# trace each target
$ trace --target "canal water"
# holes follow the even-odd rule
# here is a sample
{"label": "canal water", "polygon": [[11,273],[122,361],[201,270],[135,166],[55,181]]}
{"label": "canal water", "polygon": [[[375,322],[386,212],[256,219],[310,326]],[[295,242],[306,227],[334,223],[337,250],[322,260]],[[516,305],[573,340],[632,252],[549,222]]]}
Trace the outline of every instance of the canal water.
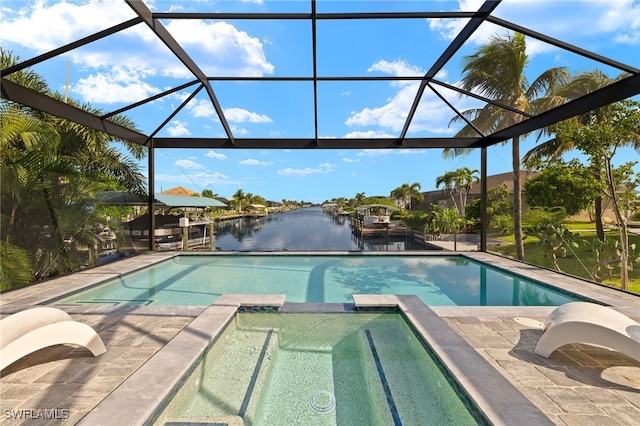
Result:
{"label": "canal water", "polygon": [[349,216],[336,216],[325,213],[319,206],[299,209],[284,213],[274,213],[264,217],[235,219],[216,223],[216,235],[215,246],[218,250],[231,251],[281,251],[285,250],[300,251],[388,251],[427,250],[421,243],[413,241],[408,237],[387,237],[367,238],[363,239],[352,233]]}

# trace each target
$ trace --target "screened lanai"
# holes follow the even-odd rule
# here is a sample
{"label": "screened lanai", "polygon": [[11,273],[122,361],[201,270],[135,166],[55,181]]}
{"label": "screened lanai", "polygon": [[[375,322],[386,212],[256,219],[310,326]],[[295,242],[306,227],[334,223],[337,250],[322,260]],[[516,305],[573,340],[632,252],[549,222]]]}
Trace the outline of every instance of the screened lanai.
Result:
{"label": "screened lanai", "polygon": [[[389,420],[412,424],[396,404],[408,398],[420,416],[414,424],[442,417],[411,397],[432,392],[410,391],[403,377],[400,391],[387,387],[405,350],[397,332],[377,348],[393,350],[393,363],[380,362],[369,330],[356,340],[367,343],[353,352],[371,351],[371,357],[353,365],[374,367],[357,387],[335,386],[347,399],[335,398],[302,368],[269,369],[269,362],[284,358],[272,351],[281,342],[293,347],[280,331],[264,322],[273,307],[288,315],[379,315],[387,318],[396,305],[421,348],[434,350],[423,358],[437,360],[453,375],[457,393],[487,415],[484,424],[638,424],[639,362],[599,347],[575,343],[546,359],[533,353],[545,319],[556,307],[544,304],[529,282],[610,307],[640,321],[637,294],[495,254],[488,243],[487,203],[492,177],[520,178],[512,169],[513,138],[533,145],[551,135],[539,132],[552,124],[619,101],[640,100],[640,6],[637,0],[503,0],[353,1],[331,0],[1,0],[0,54],[16,59],[0,63],[2,155],[0,309],[3,317],[51,302],[96,331],[108,350],[99,357],[61,345],[33,354],[1,372],[5,420],[50,416],[63,424],[150,424],[174,389],[190,387],[184,372],[198,371],[194,363],[214,341],[233,341],[221,334],[233,316],[255,316],[268,338],[229,356],[240,361],[241,375],[226,367],[230,375],[214,383],[215,391],[235,398],[234,383],[242,386],[234,416],[175,418],[175,422],[243,423],[240,412],[251,412],[258,405],[255,396],[271,373],[286,379],[285,413],[299,401],[325,421],[380,384],[380,398],[356,414],[390,410]],[[118,260],[89,269],[97,234],[108,244],[116,227],[169,205],[186,206],[160,195],[170,187],[183,186],[209,197],[231,199],[234,191],[257,192],[271,200],[306,198],[313,189],[323,186],[322,199],[359,193],[387,196],[400,183],[422,182],[422,191],[436,190],[433,177],[464,165],[479,170],[482,214],[480,244],[469,252],[368,253],[340,251],[337,257],[359,268],[361,259],[374,259],[378,266],[331,272],[333,253],[264,253],[162,251],[148,237],[139,251],[122,252]],[[218,292],[206,285],[225,279],[210,266],[226,258],[239,258],[240,269],[256,271],[249,283],[260,283],[267,270],[291,270],[297,278],[276,281],[305,289],[339,277],[354,287],[346,301],[299,303],[276,294],[242,296],[235,287]],[[528,104],[517,97],[485,91],[481,85],[465,85],[467,59],[497,39],[518,41],[526,40],[526,71],[516,85],[534,98],[552,97],[556,102]],[[440,298],[447,286],[479,301],[477,306],[466,303],[433,306],[411,294],[395,296],[388,285],[414,274],[420,285]],[[601,77],[598,85],[559,100],[552,85],[535,85],[537,77],[554,68],[566,68],[571,77],[592,72]],[[307,354],[352,353],[348,345],[326,350],[338,327],[316,316],[310,339],[322,346],[299,345]],[[136,293],[131,297],[83,297],[84,290],[101,291],[107,280],[121,281]],[[326,258],[304,276],[288,262],[290,257]],[[412,363],[405,378],[433,385],[433,393],[442,393],[444,381],[418,378],[419,363]],[[281,371],[292,372],[313,386],[313,393],[299,392]],[[155,302],[164,291],[194,297],[165,306]],[[347,377],[341,363],[313,363],[337,378]],[[284,259],[283,267],[249,266],[248,258]],[[456,267],[414,272],[425,259]],[[410,260],[389,276],[386,257]],[[101,204],[97,194],[118,191],[122,198]],[[373,288],[374,279],[382,280],[382,294],[363,299]],[[478,119],[477,111],[490,111],[496,119],[491,125]],[[152,213],[140,235],[160,227]],[[443,151],[465,152],[470,156],[443,160]],[[335,421],[339,424],[392,424],[384,421]],[[637,160],[637,150],[630,149],[621,161]],[[294,196],[286,191],[294,182],[304,188]],[[203,388],[201,395],[211,402],[219,395]],[[141,277],[140,285],[123,281],[131,275]],[[328,294],[320,284],[308,294]],[[213,293],[221,298],[212,304],[204,296]],[[294,162],[290,152],[312,160]],[[128,167],[111,170],[109,160]],[[491,72],[482,77],[499,86]],[[322,406],[328,394],[333,406]],[[62,300],[77,295],[79,303]],[[487,287],[498,289],[488,298]],[[321,177],[319,187],[308,183]]]}
{"label": "screened lanai", "polygon": [[[623,16],[586,15],[572,20],[573,2],[532,2],[498,1],[472,2],[441,1],[375,2],[302,1],[186,3],[130,1],[102,3],[102,14],[78,17],[82,35],[71,41],[64,37],[64,28],[47,28],[59,24],[43,15],[38,25],[22,31],[38,33],[30,52],[37,52],[2,70],[2,98],[95,129],[148,148],[148,193],[155,193],[156,151],[189,148],[201,150],[267,149],[290,150],[355,149],[407,150],[480,149],[481,182],[487,182],[487,148],[605,105],[637,96],[640,92],[640,62],[636,27],[622,28],[614,36],[624,40],[620,48],[603,51],[598,45],[581,45],[566,34],[587,33],[607,19],[611,25]],[[606,83],[579,96],[537,108],[521,107],[512,99],[497,97],[477,86],[466,90],[461,82],[462,62],[493,36],[523,34],[533,51],[554,51],[557,63],[547,63],[548,57],[530,55],[529,67],[538,72],[552,67],[570,65],[578,71],[600,70],[609,77]],[[88,76],[80,89],[87,99],[102,85],[114,98],[98,112],[65,102],[69,75],[83,72],[90,62],[97,67],[111,67],[111,74]],[[28,69],[41,73],[58,95],[37,92],[21,85],[19,74]],[[127,91],[109,83],[124,76],[149,85],[151,77],[160,77],[153,90]],[[483,127],[468,112],[489,106],[497,116],[511,117]],[[541,22],[531,22],[529,15],[542,12],[554,17],[564,16],[564,30],[553,31]],[[373,129],[365,127],[386,107],[394,110],[393,123]],[[402,87],[402,101],[375,109],[362,102],[368,96],[378,96],[378,106],[401,95],[389,89]],[[287,53],[265,57],[270,46],[288,40]],[[117,123],[114,117],[131,116],[136,130]],[[347,131],[343,124],[363,124],[363,131]],[[26,7],[24,2],[5,2],[4,7],[19,9]],[[268,123],[268,127],[238,125],[240,114],[246,123]],[[246,57],[242,67],[232,66],[230,58]],[[176,120],[184,126],[193,122],[188,131],[176,131]],[[195,119],[207,116],[207,126],[195,126]],[[18,42],[5,34],[4,49]],[[486,227],[482,229],[481,249],[486,251]],[[21,22],[15,17],[7,30],[17,29]],[[256,113],[257,99],[265,106]],[[370,53],[361,61],[359,52]],[[383,43],[392,37],[395,43]]]}

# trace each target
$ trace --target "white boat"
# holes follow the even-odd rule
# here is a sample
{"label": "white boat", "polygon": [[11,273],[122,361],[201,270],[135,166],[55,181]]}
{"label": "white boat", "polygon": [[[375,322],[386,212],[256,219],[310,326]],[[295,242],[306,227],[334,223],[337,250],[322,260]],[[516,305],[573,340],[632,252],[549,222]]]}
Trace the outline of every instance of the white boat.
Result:
{"label": "white boat", "polygon": [[356,212],[364,227],[376,228],[377,227],[385,227],[389,225],[391,221],[391,212],[397,209],[391,206],[380,204],[372,204],[368,205],[364,205],[356,207]]}

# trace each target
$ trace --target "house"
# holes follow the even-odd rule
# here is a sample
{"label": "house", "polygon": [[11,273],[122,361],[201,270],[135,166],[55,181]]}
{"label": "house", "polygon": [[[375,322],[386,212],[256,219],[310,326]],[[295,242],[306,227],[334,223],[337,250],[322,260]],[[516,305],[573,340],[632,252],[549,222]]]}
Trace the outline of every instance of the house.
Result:
{"label": "house", "polygon": [[[433,191],[423,192],[424,200],[415,208],[421,210],[428,210],[432,204],[438,204],[448,208],[456,207],[453,202],[449,193],[446,189],[439,189]],[[487,188],[489,189],[503,185],[506,185],[509,194],[513,195],[513,172],[508,172],[494,175],[487,176]],[[473,184],[467,196],[467,205],[481,196],[481,185],[479,182]],[[520,171],[521,185],[524,185],[525,180],[537,176],[540,172]],[[523,202],[526,202],[526,198],[523,194]]]}

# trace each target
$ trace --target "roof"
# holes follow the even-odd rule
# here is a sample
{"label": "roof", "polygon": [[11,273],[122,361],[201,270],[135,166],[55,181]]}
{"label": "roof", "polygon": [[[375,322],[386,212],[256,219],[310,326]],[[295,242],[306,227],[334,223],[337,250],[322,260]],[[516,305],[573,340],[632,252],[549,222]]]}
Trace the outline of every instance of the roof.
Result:
{"label": "roof", "polygon": [[192,196],[197,194],[196,192],[181,186],[177,186],[179,187],[172,188],[165,191],[162,191],[161,194],[174,195],[188,196]]}
{"label": "roof", "polygon": [[400,210],[399,208],[394,206],[383,204],[370,204],[366,205],[361,205],[356,207],[355,210],[359,212],[365,211],[370,209],[373,208],[384,208],[390,210]]}
{"label": "roof", "polygon": [[148,197],[144,197],[140,195],[128,192],[120,191],[109,191],[107,192],[102,192],[97,194],[95,198],[99,201],[105,204],[110,205],[126,206],[143,205],[148,205]]}
{"label": "roof", "polygon": [[[141,1],[113,2],[114,8],[131,18],[1,70],[2,98],[106,132],[115,137],[155,148],[277,148],[281,149],[336,148],[474,148],[491,146],[596,108],[638,95],[640,91],[640,70],[637,64],[625,63],[535,30],[521,22],[532,2],[503,2],[492,0],[482,2],[454,2],[454,10],[446,10],[446,2],[364,2],[260,2],[257,6],[243,1],[241,9],[233,7],[234,2],[218,2],[215,11],[182,11],[169,8],[170,3]],[[591,68],[605,69],[612,79],[626,73],[626,77],[581,97],[539,113],[524,112],[455,85],[460,76],[444,77],[479,40],[488,40],[487,33],[496,34],[495,30],[520,33],[549,49],[556,49],[565,64],[577,60],[588,62]],[[108,42],[124,34],[135,37],[130,43],[153,55],[158,54],[151,47],[166,46],[157,62],[176,63],[176,74],[188,77],[142,99],[120,102],[110,111],[89,112],[42,93],[37,93],[11,80],[12,74],[31,67],[51,65],[74,52],[101,44],[119,46]],[[294,27],[307,29],[308,40],[301,40],[295,61],[304,63],[307,71],[300,74],[288,72],[284,62],[276,74],[255,72],[226,73],[210,65],[211,55],[198,55],[187,41],[181,42],[172,31],[173,26],[237,22],[261,22],[284,33]],[[423,25],[426,32],[430,25],[443,22],[452,23],[451,32],[442,42],[424,49],[419,71],[406,70],[402,73],[376,73],[364,66],[347,71],[330,49],[341,49],[340,56],[348,59],[350,49],[379,51],[374,39],[363,35],[357,46],[349,40],[355,26],[366,26],[367,30],[383,34],[405,25]],[[349,111],[348,96],[335,97],[335,93],[354,93],[354,101],[364,82],[375,83],[381,90],[373,90],[386,98],[388,86],[411,86],[397,123],[384,134],[363,131],[336,137],[322,128],[338,105]],[[306,131],[294,135],[286,128],[264,133],[263,137],[242,138],[244,127],[232,125],[243,98],[279,98],[272,106],[305,119]],[[456,137],[456,132],[466,124],[463,112],[470,104],[472,109],[487,104],[501,111],[519,114],[519,120],[513,125],[483,132],[476,128],[473,137]],[[173,135],[168,130],[174,117],[196,104],[211,111],[211,123],[216,122],[218,129],[198,134]],[[144,130],[133,130],[109,120],[115,115],[144,112],[158,100],[173,102],[175,95],[184,100],[162,120],[148,124]],[[436,107],[449,118],[456,117],[460,128],[434,131],[435,122],[415,123],[431,116]],[[557,2],[544,2],[539,5],[553,15]],[[335,32],[347,35],[343,46],[334,44]],[[386,57],[403,57],[403,43],[398,43],[397,50]],[[417,32],[406,37],[406,43],[419,43]],[[252,94],[243,97],[240,87],[248,87]],[[275,117],[277,111],[263,111],[264,117]],[[50,25],[53,33],[55,22],[44,19],[43,25]],[[361,6],[375,3],[375,7],[363,12]],[[507,8],[512,20],[500,17]],[[291,93],[305,93],[293,102]],[[548,68],[556,64],[538,63],[538,67]],[[114,54],[115,61],[122,60],[120,55]],[[574,31],[582,30],[578,23]]]}
{"label": "roof", "polygon": [[228,207],[223,203],[213,198],[194,196],[189,196],[173,195],[161,193],[156,193],[155,196],[156,201],[167,206],[174,207]]}
{"label": "roof", "polygon": [[[174,195],[161,193],[156,193],[154,198],[157,206],[182,207],[216,207],[223,208],[228,206],[216,199],[206,197]],[[118,191],[102,192],[96,196],[97,199],[109,205],[146,205],[149,199],[133,193]]]}

